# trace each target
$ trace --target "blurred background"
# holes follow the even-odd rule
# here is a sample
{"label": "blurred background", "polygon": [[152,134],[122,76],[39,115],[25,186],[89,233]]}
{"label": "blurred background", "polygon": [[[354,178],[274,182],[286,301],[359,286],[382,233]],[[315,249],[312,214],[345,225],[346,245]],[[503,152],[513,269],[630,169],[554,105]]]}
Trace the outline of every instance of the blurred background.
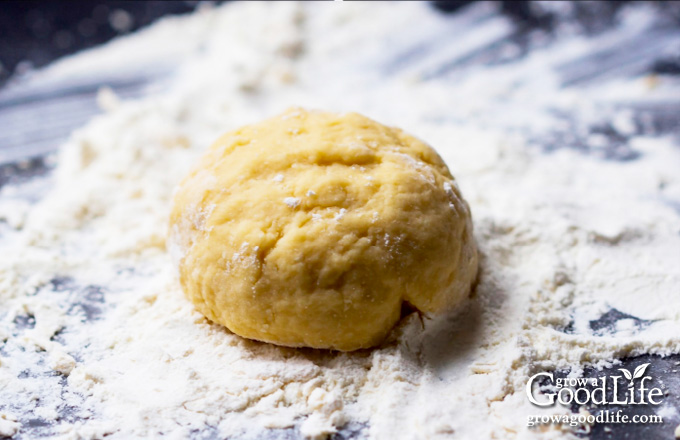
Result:
{"label": "blurred background", "polygon": [[[16,175],[16,170],[3,168],[26,158],[40,158],[51,152],[76,129],[102,111],[97,98],[103,89],[123,99],[132,99],[161,90],[177,65],[162,57],[150,59],[130,51],[131,58],[111,66],[97,65],[79,75],[69,74],[47,78],[42,67],[62,57],[103,44],[116,37],[134,32],[165,16],[187,14],[199,9],[215,7],[225,1],[107,1],[93,0],[43,1],[36,0],[0,2],[0,185],[4,174]],[[680,79],[680,1],[488,1],[483,5],[463,0],[439,0],[426,2],[433,10],[450,15],[450,23],[458,23],[461,29],[441,29],[419,41],[401,41],[404,45],[412,48],[396,66],[402,66],[430,58],[442,61],[422,75],[425,80],[464,72],[467,67],[491,66],[516,62],[531,54],[565,41],[586,41],[591,46],[573,60],[567,55],[553,67],[563,87],[586,87],[598,83],[610,83],[621,78],[644,77],[653,82],[662,77],[674,84]],[[602,122],[579,122],[577,115],[563,115],[566,129],[534,136],[545,149],[573,147],[582,151],[592,150],[586,135],[596,133],[605,140],[605,147],[599,149],[608,159],[631,160],[636,156],[627,143],[627,136],[615,131],[605,112],[599,111]],[[663,101],[628,103],[638,131],[658,135],[677,132],[680,125],[680,105],[671,95]],[[461,42],[484,30],[484,22],[470,27],[462,26],[456,19],[479,7],[485,10],[488,18],[504,15],[509,30],[467,49]],[[637,8],[652,13],[654,25],[641,29],[625,25]],[[579,126],[584,135],[573,137]]]}
{"label": "blurred background", "polygon": [[129,33],[152,22],[162,16],[172,14],[180,14],[190,12],[204,4],[220,2],[180,1],[93,1],[87,0],[53,1],[26,0],[22,1],[3,1],[0,13],[0,82],[5,81],[14,73],[24,73],[33,68],[42,66],[59,57],[103,43],[121,34]]}
{"label": "blurred background", "polygon": [[[53,1],[36,0],[10,1],[4,0],[0,12],[0,84],[6,82],[14,73],[21,74],[42,66],[59,57],[103,43],[119,35],[134,31],[149,24],[164,15],[188,13],[198,8],[219,4],[223,1],[97,1],[87,0]],[[598,32],[615,22],[618,10],[629,1],[589,1],[569,2],[568,13],[556,15],[555,9],[545,5],[553,2],[497,1],[498,8],[503,13],[510,16],[521,26],[528,30],[538,28],[549,31],[556,22],[568,18],[576,21],[588,32]],[[472,2],[444,0],[431,2],[432,6],[444,12],[452,13]],[[680,2],[658,2],[657,7],[674,16],[680,25]],[[662,73],[680,72],[680,59],[666,60],[654,68]]]}

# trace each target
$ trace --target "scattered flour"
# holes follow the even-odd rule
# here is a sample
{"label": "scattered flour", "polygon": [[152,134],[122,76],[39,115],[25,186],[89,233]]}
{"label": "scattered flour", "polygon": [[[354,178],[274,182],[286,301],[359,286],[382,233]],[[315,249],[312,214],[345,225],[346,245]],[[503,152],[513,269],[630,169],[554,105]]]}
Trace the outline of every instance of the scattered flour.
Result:
{"label": "scattered flour", "polygon": [[291,208],[295,208],[300,205],[301,201],[299,198],[291,197],[286,197],[283,202]]}
{"label": "scattered flour", "polygon": [[[610,88],[561,88],[553,67],[584,52],[584,41],[560,42],[516,62],[431,78],[437,57],[414,55],[404,70],[398,63],[420,44],[483,22],[464,42],[445,51],[444,56],[463,56],[494,36],[502,39],[513,27],[484,3],[455,16],[441,16],[423,4],[242,2],[162,22],[142,32],[57,64],[54,75],[94,69],[100,59],[108,66],[124,62],[133,47],[153,58],[156,50],[179,58],[177,74],[168,90],[134,102],[105,95],[107,112],[76,131],[60,151],[56,171],[44,179],[52,189],[35,205],[22,207],[18,218],[7,185],[0,194],[0,217],[8,220],[0,240],[0,436],[45,434],[58,438],[281,438],[285,435],[321,438],[341,430],[372,438],[563,438],[571,434],[561,429],[528,430],[525,415],[538,413],[523,393],[529,374],[555,368],[608,365],[624,355],[680,353],[680,241],[678,216],[680,152],[668,138],[639,135],[624,114],[614,124],[632,138],[627,143],[640,156],[634,161],[610,161],[598,157],[602,142],[591,150],[559,149],[547,154],[531,142],[532,136],[559,127],[560,120],[545,108],[595,115],[614,101]],[[245,340],[205,320],[183,296],[164,243],[172,190],[203,150],[224,132],[282,111],[291,105],[361,112],[420,136],[436,148],[452,169],[472,210],[481,257],[481,272],[476,294],[462,314],[433,322],[409,315],[381,348],[351,353],[291,349]],[[640,329],[622,324],[608,334],[595,334],[588,323],[612,308],[651,322]],[[678,95],[674,88],[647,89],[635,78],[617,85],[636,98]],[[33,418],[46,422],[37,429],[27,422]],[[283,202],[296,208],[299,198]]]}
{"label": "scattered flour", "polygon": [[334,220],[338,221],[342,219],[345,215],[347,211],[345,208],[341,208],[339,212],[334,216]]}

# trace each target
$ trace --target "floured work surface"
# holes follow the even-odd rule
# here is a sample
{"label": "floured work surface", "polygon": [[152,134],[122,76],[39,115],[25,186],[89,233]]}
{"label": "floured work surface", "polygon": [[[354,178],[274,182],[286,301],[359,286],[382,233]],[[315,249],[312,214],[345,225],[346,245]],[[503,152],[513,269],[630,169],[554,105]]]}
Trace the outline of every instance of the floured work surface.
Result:
{"label": "floured work surface", "polygon": [[[675,77],[648,73],[680,40],[676,22],[647,5],[629,5],[617,12],[616,23],[588,34],[565,18],[550,31],[521,32],[489,4],[474,5],[454,15],[442,15],[424,4],[274,4],[240,3],[170,20],[96,50],[63,61],[40,73],[45,81],[73,81],[126,65],[133,53],[139,65],[167,62],[177,67],[162,89],[137,100],[120,100],[106,90],[99,95],[105,112],[74,133],[61,147],[54,166],[42,159],[2,168],[0,202],[0,434],[5,436],[75,438],[172,436],[178,438],[286,438],[335,436],[345,438],[567,438],[574,435],[609,438],[625,429],[645,429],[647,437],[669,436],[680,422],[674,366],[680,349],[680,157],[676,136],[680,85]],[[481,261],[477,292],[461,314],[436,323],[408,315],[379,349],[348,353],[283,348],[245,340],[205,321],[182,295],[164,245],[172,190],[203,150],[222,132],[275,114],[292,105],[362,113],[420,136],[444,157],[471,206]],[[644,362],[668,394],[655,410],[665,417],[661,426],[527,426],[527,415],[578,413],[568,406],[534,407],[524,394],[528,377],[539,372],[593,377],[625,367],[631,370]],[[544,5],[556,16],[569,15],[568,7]]]}

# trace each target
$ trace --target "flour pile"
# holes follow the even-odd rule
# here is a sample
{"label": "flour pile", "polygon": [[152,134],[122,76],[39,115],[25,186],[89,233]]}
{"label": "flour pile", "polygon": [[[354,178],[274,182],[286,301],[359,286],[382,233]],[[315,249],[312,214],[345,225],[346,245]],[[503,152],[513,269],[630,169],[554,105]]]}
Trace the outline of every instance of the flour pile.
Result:
{"label": "flour pile", "polygon": [[[180,66],[165,91],[134,101],[120,100],[105,91],[100,97],[106,112],[76,132],[60,151],[55,172],[42,183],[51,188],[36,205],[16,202],[22,186],[5,186],[0,194],[0,219],[5,219],[0,244],[0,436],[50,435],[59,438],[254,438],[323,437],[336,433],[374,438],[562,438],[573,434],[560,425],[528,430],[525,416],[538,413],[523,394],[528,376],[540,371],[568,367],[576,375],[585,365],[608,366],[617,358],[646,353],[680,353],[680,175],[680,152],[667,137],[644,135],[632,114],[616,110],[617,99],[677,99],[680,87],[662,79],[621,79],[605,87],[561,88],[557,67],[584,54],[595,44],[606,44],[654,25],[654,14],[643,5],[630,7],[618,30],[594,39],[572,38],[520,58],[508,42],[506,62],[489,66],[464,65],[439,75],[437,67],[511,34],[513,25],[486,4],[475,5],[460,15],[444,17],[423,3],[304,4],[298,3],[234,3],[163,23],[56,65],[45,73],[66,76],[125,62],[131,52],[170,55]],[[183,296],[164,245],[172,191],[205,148],[224,131],[277,114],[291,105],[360,113],[415,134],[433,146],[448,163],[471,207],[481,259],[480,280],[474,297],[461,314],[436,323],[409,315],[380,349],[349,353],[291,349],[245,340],[204,319]],[[583,122],[612,115],[633,160],[617,160],[603,138],[569,125],[558,114],[578,114]],[[544,151],[532,140],[562,131],[581,137],[587,148]],[[628,316],[606,332],[595,332],[588,324],[613,308]],[[436,35],[437,52],[415,50]],[[454,45],[442,36],[467,35]],[[567,411],[553,407],[539,411]]]}

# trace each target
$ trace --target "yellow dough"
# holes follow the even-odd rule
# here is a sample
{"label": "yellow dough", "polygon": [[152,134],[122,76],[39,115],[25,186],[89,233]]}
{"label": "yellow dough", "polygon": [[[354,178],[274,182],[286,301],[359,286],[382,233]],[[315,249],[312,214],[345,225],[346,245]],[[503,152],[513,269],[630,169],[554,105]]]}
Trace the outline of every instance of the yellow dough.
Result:
{"label": "yellow dough", "polygon": [[428,315],[452,309],[468,297],[477,272],[477,253],[473,238],[470,211],[445,163],[431,147],[398,129],[385,126],[356,113],[339,114],[292,109],[279,116],[229,133],[218,139],[177,189],[170,221],[169,247],[178,263],[180,279],[185,294],[206,317],[241,336],[280,345],[335,349],[346,351],[374,346],[382,341],[398,321],[403,302]]}

